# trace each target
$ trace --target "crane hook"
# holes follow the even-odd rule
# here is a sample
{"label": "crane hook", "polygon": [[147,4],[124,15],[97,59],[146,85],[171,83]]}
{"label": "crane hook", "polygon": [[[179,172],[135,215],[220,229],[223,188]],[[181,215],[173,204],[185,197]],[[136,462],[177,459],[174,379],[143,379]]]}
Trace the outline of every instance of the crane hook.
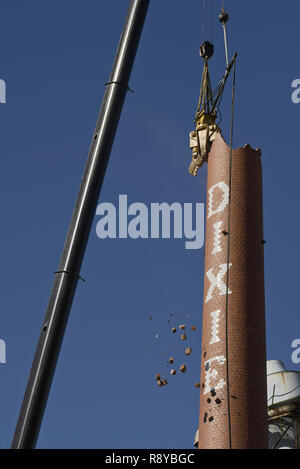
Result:
{"label": "crane hook", "polygon": [[212,57],[214,53],[214,45],[208,41],[205,41],[200,47],[200,48],[199,52],[204,61]]}

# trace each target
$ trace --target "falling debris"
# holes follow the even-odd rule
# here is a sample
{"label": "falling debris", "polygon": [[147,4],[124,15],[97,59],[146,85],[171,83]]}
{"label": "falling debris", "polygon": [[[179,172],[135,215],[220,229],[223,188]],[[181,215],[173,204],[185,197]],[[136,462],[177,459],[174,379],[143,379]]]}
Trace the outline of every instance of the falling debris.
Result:
{"label": "falling debris", "polygon": [[[178,313],[168,313],[168,314],[164,321],[166,329],[165,330],[169,336],[169,344],[168,349],[164,347],[160,352],[161,357],[163,357],[163,362],[154,369],[154,376],[158,369],[160,373],[156,375],[156,382],[158,387],[175,385],[180,374],[186,374],[187,378],[192,369],[188,369],[186,364],[180,365],[180,361],[187,361],[193,358],[184,358],[193,355],[192,343],[190,343],[190,331],[196,331],[197,327],[193,325],[197,322],[189,315],[180,312]],[[164,338],[161,330],[156,327],[152,333],[155,338],[156,346],[160,343],[164,343]],[[202,382],[196,382],[197,377],[189,383],[197,389],[201,388]],[[179,340],[187,342],[182,343],[183,347],[180,346]],[[169,375],[169,382],[168,384],[167,380]],[[170,376],[175,377],[173,380]],[[152,320],[156,320],[154,316]]]}

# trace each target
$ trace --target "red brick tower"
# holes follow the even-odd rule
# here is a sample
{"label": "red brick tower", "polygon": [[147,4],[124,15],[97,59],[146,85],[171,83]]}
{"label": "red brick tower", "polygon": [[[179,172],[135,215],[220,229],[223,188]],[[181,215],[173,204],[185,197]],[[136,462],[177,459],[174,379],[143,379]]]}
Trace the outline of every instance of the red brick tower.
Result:
{"label": "red brick tower", "polygon": [[261,152],[247,145],[231,152],[218,131],[208,156],[207,200],[204,291],[203,306],[203,319],[199,438],[198,448],[239,449],[267,448],[267,410],[265,328],[262,192]]}

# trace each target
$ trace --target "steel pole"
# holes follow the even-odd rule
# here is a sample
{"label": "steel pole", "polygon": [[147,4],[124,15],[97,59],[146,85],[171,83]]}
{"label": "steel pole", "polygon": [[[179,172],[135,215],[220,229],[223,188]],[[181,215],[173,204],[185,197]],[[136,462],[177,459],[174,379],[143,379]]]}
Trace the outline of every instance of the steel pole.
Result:
{"label": "steel pole", "polygon": [[69,314],[76,289],[84,254],[111,150],[128,87],[129,80],[150,0],[131,0],[122,34],[117,51],[112,71],[103,100],[76,202],[62,254],[58,270],[55,274],[55,278],[35,355],[11,446],[12,449],[34,448],[37,440],[52,381]]}

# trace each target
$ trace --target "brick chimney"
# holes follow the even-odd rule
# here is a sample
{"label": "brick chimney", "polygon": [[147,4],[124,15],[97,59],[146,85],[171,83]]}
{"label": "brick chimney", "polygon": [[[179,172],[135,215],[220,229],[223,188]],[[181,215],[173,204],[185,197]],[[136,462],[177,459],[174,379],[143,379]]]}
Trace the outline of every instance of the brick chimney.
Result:
{"label": "brick chimney", "polygon": [[203,309],[199,438],[198,449],[252,449],[268,447],[267,423],[266,358],[264,281],[264,259],[261,150],[254,150],[248,145],[233,151],[230,159],[230,149],[218,132],[208,157],[206,233],[205,256],[205,271]]}

